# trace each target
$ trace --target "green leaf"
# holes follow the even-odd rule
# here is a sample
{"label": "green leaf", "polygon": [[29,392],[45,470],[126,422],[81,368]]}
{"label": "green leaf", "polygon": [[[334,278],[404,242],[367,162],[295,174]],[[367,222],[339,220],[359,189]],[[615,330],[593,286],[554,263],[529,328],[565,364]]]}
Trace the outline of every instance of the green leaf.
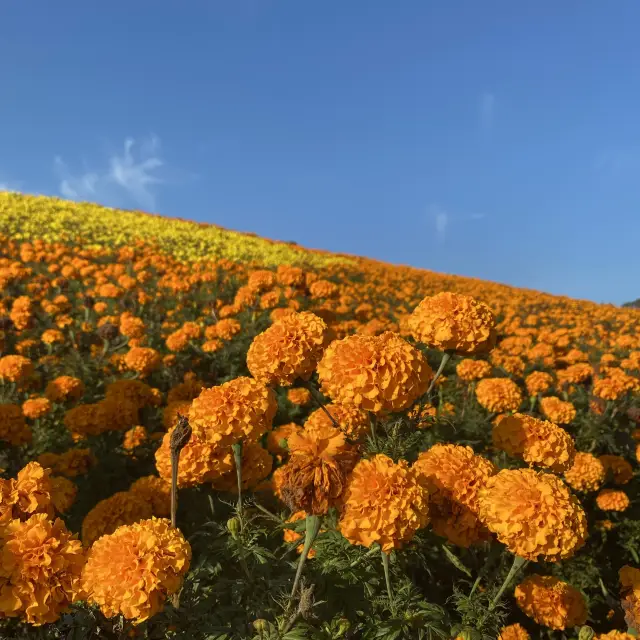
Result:
{"label": "green leaf", "polygon": [[471,572],[462,562],[446,545],[442,545],[442,548],[448,560],[458,569],[464,573],[471,578],[473,577]]}

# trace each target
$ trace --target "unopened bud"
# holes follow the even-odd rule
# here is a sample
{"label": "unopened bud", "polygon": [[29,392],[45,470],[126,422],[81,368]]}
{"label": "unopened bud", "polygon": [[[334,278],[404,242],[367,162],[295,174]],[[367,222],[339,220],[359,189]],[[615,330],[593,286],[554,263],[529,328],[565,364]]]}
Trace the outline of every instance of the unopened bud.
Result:
{"label": "unopened bud", "polygon": [[580,632],[579,630],[578,640],[591,640],[594,638],[595,634],[594,630],[590,627],[585,625],[581,627]]}
{"label": "unopened bud", "polygon": [[256,630],[257,631],[261,633],[267,630],[268,626],[268,622],[264,619],[258,619],[253,622],[253,626]]}
{"label": "unopened bud", "polygon": [[236,517],[231,517],[227,522],[227,528],[233,538],[236,540],[240,532],[241,527],[240,520]]}

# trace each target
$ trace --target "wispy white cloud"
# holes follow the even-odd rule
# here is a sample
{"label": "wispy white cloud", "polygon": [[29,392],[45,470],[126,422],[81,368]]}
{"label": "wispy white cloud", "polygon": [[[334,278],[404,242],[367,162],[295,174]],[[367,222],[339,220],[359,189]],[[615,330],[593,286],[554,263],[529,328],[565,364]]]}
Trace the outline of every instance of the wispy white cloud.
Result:
{"label": "wispy white cloud", "polygon": [[63,197],[74,200],[91,200],[110,205],[126,205],[128,201],[133,201],[139,206],[148,210],[156,208],[157,188],[166,181],[157,173],[164,165],[160,152],[160,139],[153,135],[138,144],[133,138],[126,138],[122,152],[114,153],[108,158],[106,167],[99,170],[89,170],[85,168],[84,172],[75,173],[71,171],[65,161],[59,156],[54,159],[54,169],[60,181],[59,192]]}
{"label": "wispy white cloud", "polygon": [[480,96],[479,105],[479,110],[480,124],[483,130],[487,131],[491,129],[493,125],[496,102],[496,97],[494,93],[485,90]]}
{"label": "wispy white cloud", "polygon": [[438,205],[433,204],[428,207],[428,216],[435,230],[435,236],[439,244],[445,244],[448,230],[451,225],[461,221],[473,221],[482,220],[487,217],[484,213],[462,214],[454,214]]}

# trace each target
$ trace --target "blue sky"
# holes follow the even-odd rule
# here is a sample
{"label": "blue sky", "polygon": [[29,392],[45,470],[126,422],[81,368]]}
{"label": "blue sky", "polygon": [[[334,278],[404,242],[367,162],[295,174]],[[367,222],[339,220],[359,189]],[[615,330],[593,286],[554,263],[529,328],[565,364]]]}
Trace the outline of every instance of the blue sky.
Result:
{"label": "blue sky", "polygon": [[640,4],[637,0],[512,2],[505,0],[340,0],[232,0],[61,2],[7,0],[0,5],[0,185],[28,192],[52,194],[205,221],[299,244],[617,304],[640,296]]}

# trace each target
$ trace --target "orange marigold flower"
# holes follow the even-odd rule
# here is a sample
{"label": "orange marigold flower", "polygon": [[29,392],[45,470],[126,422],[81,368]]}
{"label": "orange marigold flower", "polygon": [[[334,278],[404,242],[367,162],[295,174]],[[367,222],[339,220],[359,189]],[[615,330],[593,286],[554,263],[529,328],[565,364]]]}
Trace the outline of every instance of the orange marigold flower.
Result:
{"label": "orange marigold flower", "polygon": [[550,389],[553,383],[553,378],[549,373],[540,371],[535,371],[525,377],[525,385],[530,396],[533,396],[544,393]]}
{"label": "orange marigold flower", "polygon": [[620,485],[627,484],[633,477],[633,470],[630,464],[623,457],[615,455],[601,455],[599,458],[600,462],[604,465],[607,475],[612,476],[614,483]]}
{"label": "orange marigold flower", "polygon": [[549,420],[558,424],[568,424],[574,420],[577,412],[573,404],[570,402],[563,401],[554,396],[540,398],[540,405],[542,412]]}
{"label": "orange marigold flower", "polygon": [[522,394],[520,389],[514,381],[508,378],[486,378],[477,382],[476,391],[476,397],[480,405],[491,412],[497,412],[516,411],[522,402]]}
{"label": "orange marigold flower", "polygon": [[205,387],[204,383],[196,378],[188,379],[172,388],[167,395],[167,404],[170,405],[171,403],[187,401],[191,402],[194,399],[200,394]]}
{"label": "orange marigold flower", "polygon": [[437,409],[433,404],[428,403],[414,405],[408,413],[408,417],[414,421],[416,428],[421,429],[429,428],[436,423],[437,415]]}
{"label": "orange marigold flower", "polygon": [[287,442],[289,437],[293,434],[302,432],[302,427],[292,422],[277,427],[268,433],[266,442],[268,451],[274,455],[284,455],[288,453]]}
{"label": "orange marigold flower", "polygon": [[635,640],[636,637],[628,633],[615,630],[602,634],[599,634],[595,636],[594,640]]}
{"label": "orange marigold flower", "polygon": [[408,321],[409,327],[415,339],[432,347],[445,351],[453,351],[464,354],[471,354],[490,351],[495,344],[496,339],[495,318],[489,307],[469,296],[447,292],[443,292],[433,296],[424,298],[414,310]]}
{"label": "orange marigold flower", "polygon": [[291,386],[299,378],[308,381],[332,336],[331,331],[322,319],[310,312],[303,312],[289,315],[274,323],[262,333],[255,337],[247,353],[247,366],[253,377],[267,385]]}
{"label": "orange marigold flower", "polygon": [[456,372],[459,378],[467,382],[478,380],[489,377],[491,375],[492,369],[491,365],[487,362],[483,360],[464,359],[456,366]]}
{"label": "orange marigold flower", "polygon": [[172,333],[166,338],[165,342],[167,349],[173,352],[178,353],[184,351],[188,346],[190,342],[191,338],[188,334],[181,330],[179,330]]}
{"label": "orange marigold flower", "polygon": [[368,460],[361,460],[354,468],[350,478],[345,497],[344,507],[339,525],[340,532],[352,544],[358,544],[368,547],[377,542],[385,553],[401,547],[412,539],[418,529],[425,527],[429,520],[428,494],[415,473],[403,459],[396,463],[385,455],[379,454]]}
{"label": "orange marigold flower", "polygon": [[279,265],[276,272],[276,277],[279,284],[299,288],[304,286],[305,282],[305,272],[300,268],[287,265]]}
{"label": "orange marigold flower", "polygon": [[[336,404],[327,404],[326,408],[333,418],[338,424],[341,430],[350,440],[357,441],[363,438],[370,428],[370,423],[369,416],[366,411],[353,406]],[[327,427],[333,427],[333,423],[329,417],[322,409],[319,408],[310,413],[305,423],[305,430],[323,429]]]}
{"label": "orange marigold flower", "polygon": [[621,586],[622,603],[622,607],[625,613],[625,619],[629,627],[637,629],[640,625],[640,570],[625,564],[619,571],[619,578]]}
{"label": "orange marigold flower", "polygon": [[63,402],[67,400],[79,400],[84,393],[85,388],[84,383],[80,379],[70,376],[60,376],[49,382],[45,390],[45,396],[52,402]]}
{"label": "orange marigold flower", "polygon": [[334,283],[327,280],[320,279],[310,284],[309,289],[310,297],[313,299],[328,298],[333,298],[338,296],[340,291],[338,286]]}
{"label": "orange marigold flower", "polygon": [[585,382],[590,379],[593,374],[593,367],[585,362],[571,365],[565,369],[558,372],[559,381],[576,384],[579,384]]}
{"label": "orange marigold flower", "polygon": [[578,452],[575,456],[573,464],[570,469],[565,472],[564,477],[567,483],[576,491],[596,491],[601,487],[605,480],[605,468],[601,461],[597,457],[590,453]]}
{"label": "orange marigold flower", "polygon": [[51,476],[51,499],[56,512],[60,513],[64,513],[68,511],[74,503],[78,489],[74,482],[62,476]]}
{"label": "orange marigold flower", "polygon": [[126,491],[115,493],[110,497],[100,501],[91,509],[85,517],[82,524],[82,541],[85,546],[89,547],[102,536],[113,533],[119,526],[131,524],[152,517],[152,508],[151,504],[136,494]]}
{"label": "orange marigold flower", "polygon": [[626,493],[622,490],[604,489],[596,496],[596,503],[599,509],[606,511],[616,511],[621,512],[626,510],[630,506],[630,501]]}
{"label": "orange marigold flower", "polygon": [[146,328],[144,321],[140,318],[132,315],[123,313],[121,316],[119,328],[121,334],[131,339],[140,339],[145,336]]}
{"label": "orange marigold flower", "polygon": [[168,430],[177,425],[179,415],[188,417],[192,402],[191,400],[184,400],[182,401],[175,401],[171,402],[164,408],[162,421],[164,427]]}
{"label": "orange marigold flower", "polygon": [[41,336],[41,341],[45,344],[61,344],[65,342],[65,337],[63,333],[59,330],[53,329],[48,329],[43,332]]}
{"label": "orange marigold flower", "polygon": [[521,458],[530,465],[536,465],[547,468],[557,473],[562,473],[571,467],[575,454],[574,442],[569,434],[561,428],[551,422],[540,420],[524,414],[516,413],[503,419],[493,427],[492,436],[494,446],[506,452],[510,455]]}
{"label": "orange marigold flower", "polygon": [[22,616],[27,623],[36,626],[55,622],[71,603],[82,597],[81,574],[85,561],[85,556],[80,542],[67,530],[63,520],[57,519],[53,522],[44,514],[35,514],[25,521],[13,520],[3,529],[0,549],[1,583],[0,598],[0,614],[9,617]]}
{"label": "orange marigold flower", "polygon": [[616,375],[610,377],[600,378],[594,382],[593,389],[593,395],[600,399],[613,401],[618,399],[632,389],[634,386]]}
{"label": "orange marigold flower", "polygon": [[97,464],[97,459],[89,448],[83,449],[71,449],[61,454],[49,453],[43,453],[36,459],[43,467],[51,469],[54,474],[61,475],[71,478],[80,475],[84,475],[88,473],[91,467]]}
{"label": "orange marigold flower", "polygon": [[480,490],[480,518],[486,525],[514,554],[533,561],[538,561],[539,557],[552,562],[571,557],[585,542],[587,533],[586,516],[579,502],[564,483],[554,475],[526,469],[503,470],[487,480],[486,487]]}
{"label": "orange marigold flower", "polygon": [[224,340],[230,340],[241,331],[241,324],[236,319],[230,318],[219,320],[216,324],[209,326],[205,331],[205,337],[210,340],[216,338]]}
{"label": "orange marigold flower", "polygon": [[531,637],[524,627],[518,623],[516,623],[501,628],[500,633],[497,640],[530,640]]}
{"label": "orange marigold flower", "polygon": [[291,404],[302,406],[306,406],[310,403],[312,399],[310,391],[307,389],[302,387],[300,388],[292,388],[287,391],[287,398]]}
{"label": "orange marigold flower", "polygon": [[25,417],[35,420],[49,414],[52,408],[50,401],[45,397],[26,400],[22,405],[22,411]]}
{"label": "orange marigold flower", "polygon": [[[242,487],[243,491],[255,489],[262,481],[270,475],[273,465],[273,458],[270,453],[259,444],[254,442],[248,442],[243,444],[242,449],[242,460],[241,469]],[[237,475],[235,462],[235,458],[233,461],[233,468],[225,474],[214,480],[212,484],[213,488],[219,491],[223,491],[236,494],[237,492]]]}
{"label": "orange marigold flower", "polygon": [[378,336],[366,336],[354,335],[333,342],[327,349],[318,366],[318,372],[324,393],[340,404],[350,405],[375,413],[400,411],[409,408],[427,389],[433,373],[422,353],[396,334],[388,331]]}
{"label": "orange marigold flower", "polygon": [[124,361],[127,368],[142,375],[147,375],[160,367],[162,363],[162,357],[155,349],[144,347],[132,347],[125,356]]}
{"label": "orange marigold flower", "polygon": [[20,406],[13,404],[0,404],[0,440],[10,443],[12,445],[17,446],[30,443],[32,439],[32,431],[26,423],[24,415]]}
{"label": "orange marigold flower", "polygon": [[80,405],[66,411],[64,417],[64,425],[72,434],[76,434],[83,437],[99,435],[116,427],[115,422],[116,417],[113,412],[119,408],[103,401],[97,403]]}
{"label": "orange marigold flower", "polygon": [[496,472],[494,465],[483,457],[476,455],[470,447],[448,444],[437,444],[420,454],[413,466],[417,478],[429,492],[431,524],[435,532],[458,546],[467,547],[489,537],[486,529],[478,519],[479,501],[479,492],[490,476]]}
{"label": "orange marigold flower", "polygon": [[525,614],[539,624],[555,630],[561,630],[584,624],[587,617],[587,609],[583,595],[576,589],[569,584],[552,576],[543,576],[534,574],[524,579],[515,589],[514,595],[518,606]]}
{"label": "orange marigold flower", "polygon": [[[52,518],[54,512],[51,500],[52,486],[50,476],[50,470],[43,468],[38,462],[31,462],[18,472],[13,488],[11,501],[14,506],[14,517],[23,518],[32,514],[43,513]],[[15,515],[17,510],[19,515]]]}
{"label": "orange marigold flower", "polygon": [[142,477],[135,481],[131,486],[129,491],[151,504],[152,511],[154,516],[163,517],[170,515],[170,492],[171,486],[169,481],[160,477],[151,475]]}
{"label": "orange marigold flower", "polygon": [[189,421],[195,436],[203,442],[225,447],[240,441],[256,440],[269,430],[277,409],[277,401],[273,391],[256,380],[246,377],[238,377],[219,386],[203,390],[193,402],[189,412]]}
{"label": "orange marigold flower", "polygon": [[179,530],[171,527],[168,520],[152,518],[133,524],[119,527],[116,531],[97,540],[89,552],[82,576],[84,589],[87,593],[89,602],[98,605],[105,616],[112,617],[121,614],[138,625],[162,610],[166,598],[180,589],[191,560],[191,548]]}
{"label": "orange marigold flower", "polygon": [[212,353],[216,352],[220,350],[224,347],[224,343],[221,340],[215,339],[205,341],[202,345],[202,350],[206,353]]}
{"label": "orange marigold flower", "polygon": [[30,359],[20,355],[8,355],[0,358],[0,379],[5,382],[19,383],[24,381],[32,375],[34,370],[33,364]]}
{"label": "orange marigold flower", "polygon": [[[230,448],[204,442],[192,434],[191,438],[181,451],[178,466],[178,487],[190,487],[213,481],[233,469],[233,457]],[[168,482],[171,478],[171,465],[170,444],[171,434],[176,427],[172,427],[163,437],[161,445],[155,452],[156,468],[160,476]]]}
{"label": "orange marigold flower", "polygon": [[123,443],[123,447],[126,451],[131,452],[137,447],[138,447],[145,443],[148,439],[149,435],[145,427],[140,425],[137,425],[128,430],[124,434]]}

